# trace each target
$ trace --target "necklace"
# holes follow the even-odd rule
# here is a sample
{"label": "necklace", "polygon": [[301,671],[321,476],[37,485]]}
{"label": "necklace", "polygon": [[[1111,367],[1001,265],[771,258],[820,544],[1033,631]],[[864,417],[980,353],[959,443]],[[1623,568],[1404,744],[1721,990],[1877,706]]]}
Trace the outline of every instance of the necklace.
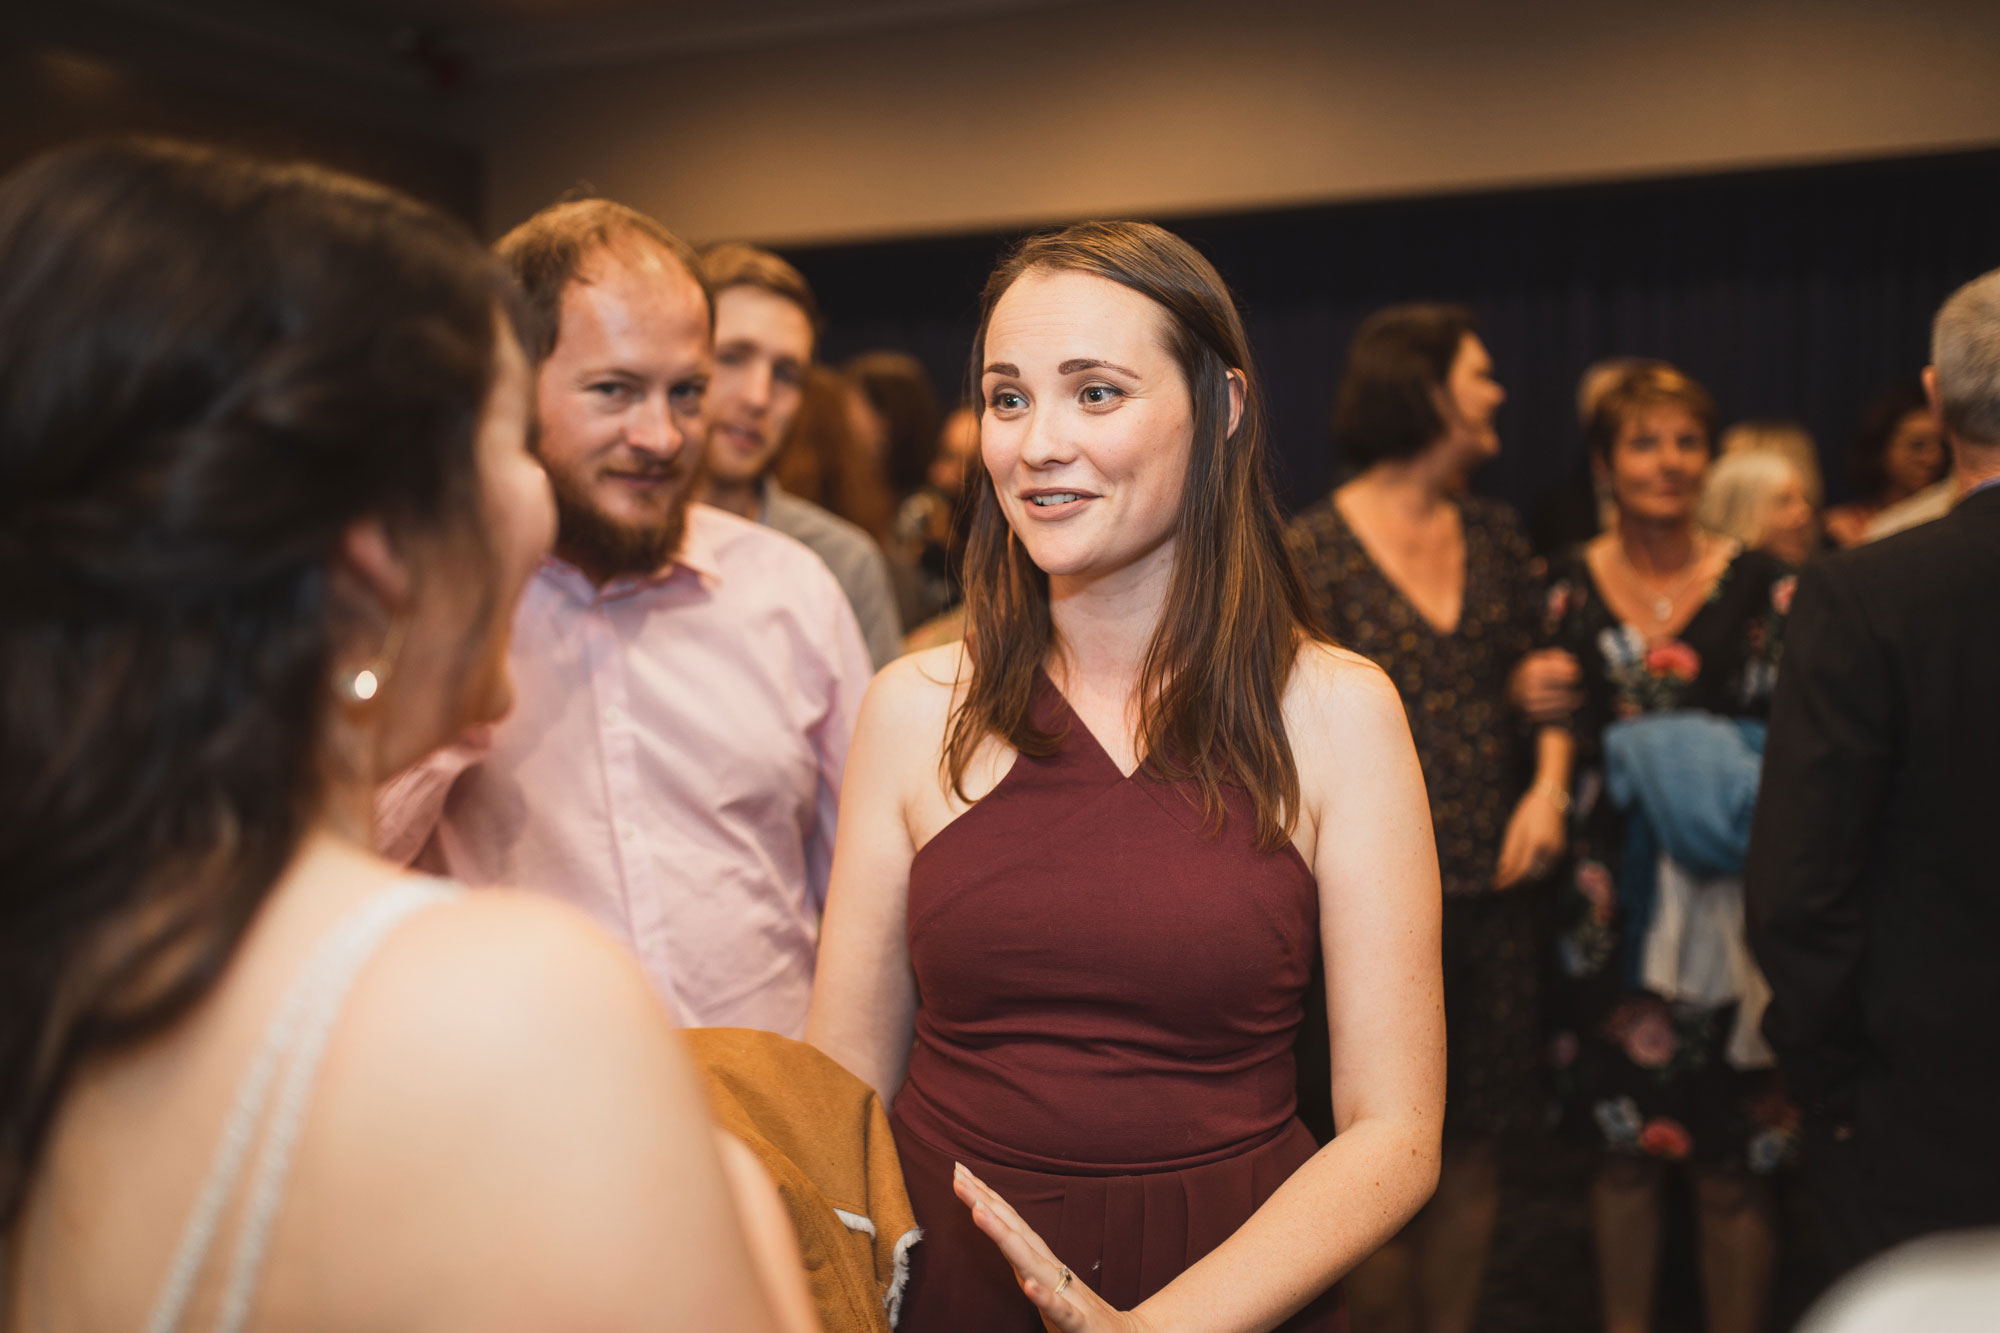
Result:
{"label": "necklace", "polygon": [[1642,598],[1650,600],[1649,608],[1656,624],[1664,625],[1672,620],[1676,604],[1705,571],[1708,549],[1704,535],[1697,532],[1687,573],[1667,591],[1662,591],[1639,571],[1626,552],[1622,542],[1616,546],[1621,561],[1625,566]]}

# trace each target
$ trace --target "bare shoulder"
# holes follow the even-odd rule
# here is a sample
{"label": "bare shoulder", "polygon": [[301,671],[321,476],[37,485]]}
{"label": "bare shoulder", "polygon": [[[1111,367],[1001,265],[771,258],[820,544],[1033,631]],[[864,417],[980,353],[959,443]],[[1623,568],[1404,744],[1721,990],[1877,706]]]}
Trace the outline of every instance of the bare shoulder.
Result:
{"label": "bare shoulder", "polygon": [[[377,988],[387,990],[413,989],[401,998],[414,1004],[430,992],[433,1001],[420,1009],[436,1011],[439,1018],[463,1020],[467,987],[480,991],[481,1011],[495,1021],[516,1022],[533,1012],[561,1022],[564,1004],[580,1006],[571,1017],[606,1018],[605,1007],[615,1010],[639,1004],[636,1016],[651,1021],[661,1007],[629,952],[576,909],[544,896],[507,889],[470,890],[434,911],[420,914],[385,948]],[[564,997],[533,994],[531,984],[563,982]]]}
{"label": "bare shoulder", "polygon": [[392,937],[355,993],[353,1011],[343,1019],[374,1061],[422,1056],[424,1077],[395,1083],[399,1114],[416,1113],[427,1099],[447,1111],[484,1088],[564,1078],[592,1081],[617,1075],[583,1053],[617,1051],[639,1082],[675,1057],[669,1037],[674,1019],[625,948],[580,913],[551,899],[508,890],[479,890],[415,917]]}
{"label": "bare shoulder", "polygon": [[953,643],[901,656],[879,670],[863,702],[860,728],[879,744],[894,739],[935,749],[969,677],[969,666],[962,643]]}
{"label": "bare shoulder", "polygon": [[1408,731],[1403,705],[1395,686],[1383,670],[1371,660],[1349,650],[1314,639],[1301,645],[1285,689],[1284,704],[1288,735],[1295,747],[1316,737],[1350,735],[1357,729],[1369,730],[1392,723]]}
{"label": "bare shoulder", "polygon": [[[667,1010],[625,949],[581,915],[556,902],[510,891],[480,890],[414,917],[395,933],[361,978],[329,1048],[315,1124],[299,1164],[299,1195],[324,1200],[322,1253],[340,1253],[403,1309],[478,1308],[496,1265],[506,1271],[522,1304],[494,1326],[532,1326],[531,1310],[546,1314],[585,1298],[608,1310],[644,1295],[658,1280],[630,1257],[691,1244],[665,1203],[701,1212],[722,1198],[700,1087]],[[594,1234],[623,1236],[634,1247],[605,1254],[584,1239]]]}
{"label": "bare shoulder", "polygon": [[1302,795],[1308,814],[1316,819],[1348,808],[1357,791],[1414,768],[1415,758],[1405,708],[1395,685],[1381,668],[1363,656],[1321,641],[1302,645],[1286,687],[1283,705],[1288,739],[1300,777]]}
{"label": "bare shoulder", "polygon": [[1015,760],[1013,749],[997,736],[985,735],[975,745],[962,773],[950,778],[943,768],[952,720],[970,685],[971,663],[961,644],[950,644],[904,656],[881,670],[865,701],[847,771],[849,791],[864,791],[887,800],[877,809],[893,809],[909,835],[912,852],[1001,781]]}
{"label": "bare shoulder", "polygon": [[603,1102],[643,1105],[665,1123],[696,1107],[685,1100],[686,1064],[674,1035],[675,1019],[626,948],[582,914],[554,900],[515,891],[481,889],[414,916],[393,934],[357,984],[329,1055],[327,1086],[371,1135],[406,1136],[414,1144],[436,1136],[466,1137],[469,1120],[497,1143],[596,1124],[609,1133],[620,1116]]}
{"label": "bare shoulder", "polygon": [[901,702],[924,703],[945,711],[964,688],[970,669],[964,644],[960,641],[909,653],[897,658],[878,673],[877,682]]}

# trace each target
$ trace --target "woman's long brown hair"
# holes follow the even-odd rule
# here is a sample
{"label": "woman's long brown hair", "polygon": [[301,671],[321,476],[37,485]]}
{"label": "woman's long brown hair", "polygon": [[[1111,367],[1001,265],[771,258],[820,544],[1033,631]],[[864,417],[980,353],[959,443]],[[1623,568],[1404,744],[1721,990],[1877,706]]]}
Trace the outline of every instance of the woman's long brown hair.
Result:
{"label": "woman's long brown hair", "polygon": [[[1307,593],[1286,545],[1267,472],[1265,414],[1242,323],[1226,286],[1211,265],[1185,241],[1154,225],[1132,222],[1087,222],[1024,241],[1004,259],[985,287],[971,365],[975,393],[982,374],[986,331],[999,300],[1014,282],[1031,271],[1075,271],[1111,279],[1161,306],[1168,345],[1193,398],[1193,440],[1176,527],[1174,561],[1164,612],[1145,654],[1137,690],[1142,764],[1159,780],[1196,783],[1211,831],[1222,826],[1225,784],[1245,790],[1257,811],[1256,841],[1265,851],[1282,847],[1296,825],[1300,800],[1298,772],[1283,724],[1282,696],[1302,639],[1317,637]],[[965,566],[969,679],[949,728],[944,757],[945,777],[962,798],[965,771],[982,741],[991,734],[1026,755],[1052,755],[1063,739],[1034,725],[1030,709],[1037,674],[1055,646],[1047,579],[1012,534],[988,474],[973,478],[973,512]],[[1244,378],[1244,404],[1237,428],[1229,431],[1231,370]]]}
{"label": "woman's long brown hair", "polygon": [[858,525],[885,547],[893,541],[895,505],[880,459],[870,453],[870,445],[855,432],[849,401],[861,392],[839,372],[817,364],[807,368],[799,408],[773,461],[771,475],[780,487]]}
{"label": "woman's long brown hair", "polygon": [[[483,571],[475,437],[494,369],[495,309],[515,300],[504,275],[466,229],[388,190],[307,166],[275,166],[187,145],[112,142],[60,148],[0,178],[0,1099],[0,1236],[18,1219],[65,1094],[88,1062],[167,1030],[209,994],[319,813],[333,770],[334,664],[369,625],[330,571],[344,532],[371,517],[398,534],[437,536]],[[485,592],[470,644],[502,610]]]}

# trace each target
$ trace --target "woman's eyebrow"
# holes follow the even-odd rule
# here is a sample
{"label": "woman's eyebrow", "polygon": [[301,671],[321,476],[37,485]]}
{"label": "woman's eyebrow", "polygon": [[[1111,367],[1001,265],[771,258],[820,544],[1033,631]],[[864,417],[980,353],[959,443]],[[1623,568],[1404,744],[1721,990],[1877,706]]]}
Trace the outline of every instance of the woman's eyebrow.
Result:
{"label": "woman's eyebrow", "polygon": [[[1074,358],[1060,363],[1057,369],[1058,374],[1065,376],[1093,369],[1108,369],[1135,379],[1139,378],[1136,372],[1115,363],[1093,358]],[[984,374],[1015,378],[1020,376],[1019,368],[1015,364],[995,362],[985,366]]]}

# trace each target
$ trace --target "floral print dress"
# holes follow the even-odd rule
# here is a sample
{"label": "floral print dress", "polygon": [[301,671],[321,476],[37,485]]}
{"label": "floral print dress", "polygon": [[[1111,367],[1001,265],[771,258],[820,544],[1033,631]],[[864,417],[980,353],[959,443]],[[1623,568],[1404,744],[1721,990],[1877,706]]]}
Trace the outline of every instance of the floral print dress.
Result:
{"label": "floral print dress", "polygon": [[[1517,516],[1501,502],[1470,496],[1457,498],[1467,562],[1460,618],[1448,633],[1435,628],[1377,566],[1328,495],[1293,519],[1288,533],[1324,629],[1341,645],[1374,661],[1392,678],[1403,700],[1429,796],[1444,895],[1443,953],[1447,1031],[1447,1134],[1483,1139],[1533,1130],[1543,1123],[1547,1097],[1540,1004],[1546,886],[1523,885],[1496,894],[1491,885],[1508,820],[1530,777],[1526,725],[1505,699],[1508,675],[1540,635],[1544,588]],[[1316,1050],[1301,1042],[1301,1070],[1323,1069],[1327,1057],[1322,1028]]]}
{"label": "floral print dress", "polygon": [[1573,654],[1582,668],[1585,698],[1574,723],[1577,743],[1570,880],[1558,906],[1558,965],[1551,1058],[1568,1123],[1610,1151],[1769,1173],[1795,1156],[1798,1118],[1774,1070],[1737,1070],[1724,1057],[1736,1010],[1673,1004],[1628,982],[1623,961],[1628,947],[1616,880],[1623,863],[1627,819],[1604,795],[1603,734],[1613,721],[1666,711],[1701,710],[1728,717],[1758,719],[1767,717],[1794,579],[1785,565],[1761,551],[1739,553],[1677,637],[1651,643],[1638,628],[1620,620],[1602,597],[1579,547],[1556,559],[1550,572],[1547,612],[1548,642]]}

